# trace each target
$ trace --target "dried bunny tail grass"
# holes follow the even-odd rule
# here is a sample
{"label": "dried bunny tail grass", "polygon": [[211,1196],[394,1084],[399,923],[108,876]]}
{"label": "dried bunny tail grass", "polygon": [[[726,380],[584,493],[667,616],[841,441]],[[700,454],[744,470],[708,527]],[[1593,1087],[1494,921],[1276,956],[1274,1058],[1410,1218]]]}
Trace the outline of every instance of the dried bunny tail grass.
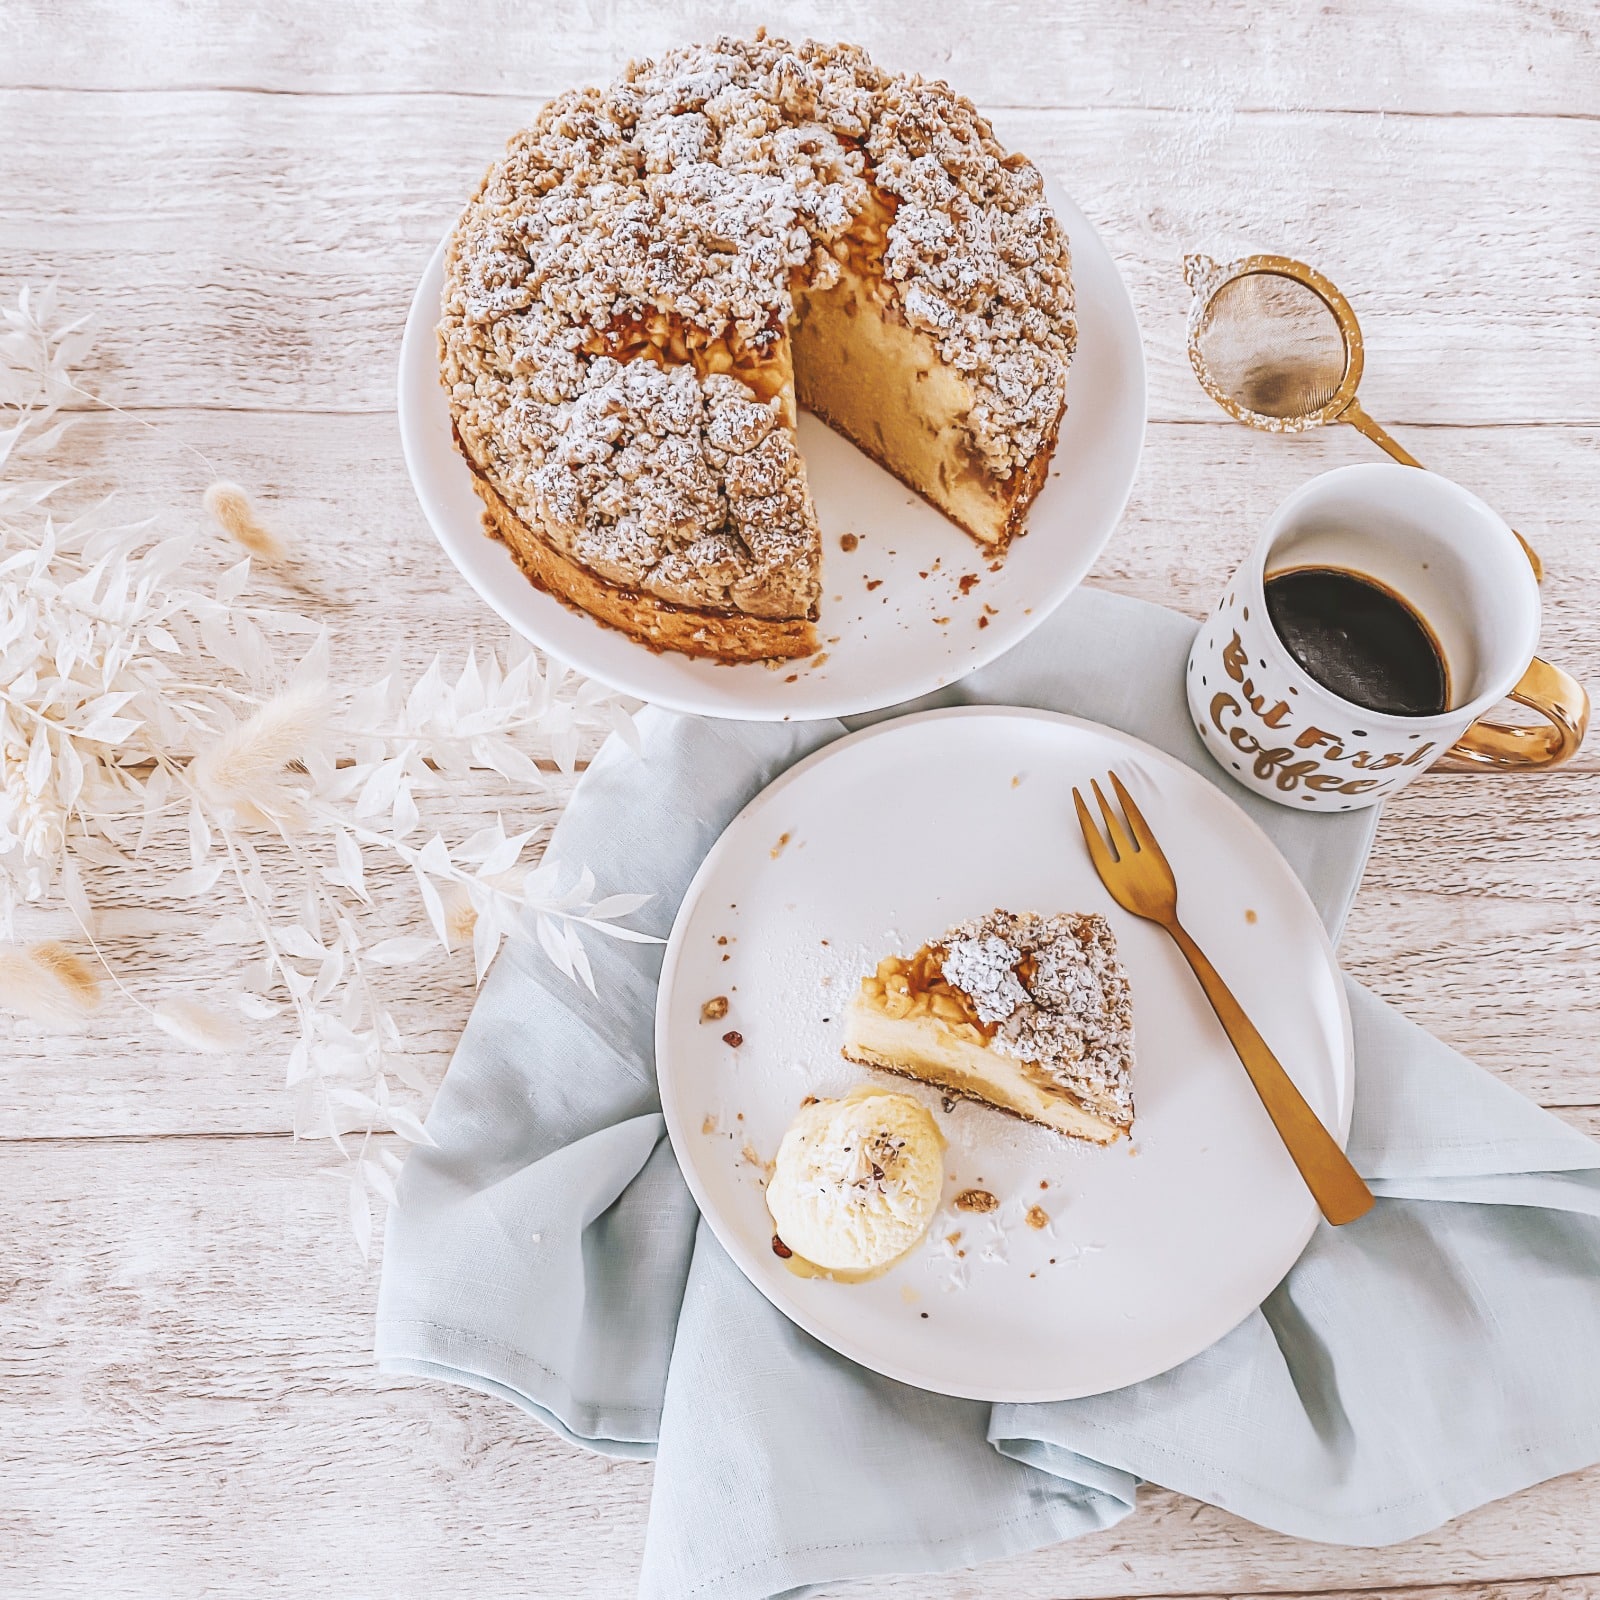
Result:
{"label": "dried bunny tail grass", "polygon": [[97,978],[87,963],[68,947],[56,941],[44,941],[30,947],[0,946],[0,1009],[56,1027],[73,1027],[99,1006],[101,993]]}
{"label": "dried bunny tail grass", "polygon": [[244,488],[230,482],[217,481],[205,491],[204,502],[206,510],[223,530],[255,558],[269,565],[285,563],[290,559],[289,546],[262,521]]}
{"label": "dried bunny tail grass", "polygon": [[152,1010],[153,1019],[160,1028],[186,1046],[202,1053],[219,1054],[242,1049],[248,1041],[247,1031],[231,1017],[196,1003],[179,999],[171,999],[158,1003]]}
{"label": "dried bunny tail grass", "polygon": [[228,730],[190,765],[188,776],[192,788],[209,804],[230,813],[245,826],[269,826],[274,822],[295,822],[300,815],[299,796],[291,782],[306,760],[325,740],[330,699],[325,684],[292,687],[270,700],[245,721]]}

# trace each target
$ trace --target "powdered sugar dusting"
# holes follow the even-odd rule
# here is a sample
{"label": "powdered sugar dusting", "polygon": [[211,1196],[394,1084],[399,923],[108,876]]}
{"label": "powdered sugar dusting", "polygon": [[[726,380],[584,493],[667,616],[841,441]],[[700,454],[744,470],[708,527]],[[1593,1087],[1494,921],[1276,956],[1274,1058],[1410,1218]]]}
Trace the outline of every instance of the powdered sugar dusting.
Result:
{"label": "powdered sugar dusting", "polygon": [[992,934],[957,940],[948,945],[942,971],[947,981],[962,991],[972,1000],[981,1021],[988,1023],[1004,1022],[1020,1007],[1028,1003],[1029,996],[1015,970],[1023,959],[1023,951]]}

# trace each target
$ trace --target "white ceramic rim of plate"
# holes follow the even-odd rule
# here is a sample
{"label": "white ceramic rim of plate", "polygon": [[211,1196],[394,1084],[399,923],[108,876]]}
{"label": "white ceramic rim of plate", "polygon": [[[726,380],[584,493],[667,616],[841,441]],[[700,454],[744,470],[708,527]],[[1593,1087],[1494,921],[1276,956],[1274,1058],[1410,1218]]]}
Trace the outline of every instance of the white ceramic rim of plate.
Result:
{"label": "white ceramic rim of plate", "polygon": [[[811,1317],[800,1302],[777,1295],[755,1268],[756,1256],[732,1226],[725,1227],[699,1178],[692,1128],[682,1120],[662,1069],[667,1058],[668,1008],[664,998],[673,992],[685,936],[706,883],[716,873],[728,837],[742,819],[845,748],[924,722],[998,715],[1022,717],[1074,726],[1121,743],[1146,763],[1172,773],[1180,783],[1200,784],[1217,802],[1231,809],[1305,909],[1306,926],[1328,967],[1336,1000],[1343,1045],[1336,1086],[1339,1109],[1333,1132],[1342,1149],[1347,1143],[1354,1109],[1354,1026],[1333,943],[1303,884],[1265,831],[1229,796],[1181,760],[1114,727],[1070,714],[1023,706],[986,704],[932,709],[882,721],[836,739],[792,765],[759,792],[731,819],[701,862],[680,903],[666,947],[657,994],[654,1034],[659,1099],[678,1167],[702,1217],[748,1281],[792,1322],[844,1357],[893,1380],[929,1390],[924,1377]],[[1321,1220],[1313,1205],[1291,1252],[1260,1275],[1259,1290],[1224,1326],[1206,1326],[1203,1339],[1174,1359],[1128,1377],[1114,1387],[1145,1381],[1190,1360],[1232,1331],[1261,1304],[1299,1260]],[[1106,1389],[1023,1390],[980,1384],[967,1387],[941,1387],[929,1391],[991,1403],[1052,1403],[1110,1391]]]}
{"label": "white ceramic rim of plate", "polygon": [[[1053,179],[1046,178],[1046,192],[1070,238],[1078,306],[1080,351],[1086,337],[1109,339],[1124,382],[1134,384],[1139,419],[1137,438],[1118,439],[1126,455],[1092,520],[1100,524],[1093,538],[1074,545],[1057,568],[1029,594],[1031,608],[1006,607],[956,661],[933,659],[898,676],[878,675],[868,682],[798,681],[774,699],[753,698],[744,685],[768,688],[784,676],[759,665],[722,666],[696,661],[688,672],[659,665],[666,658],[535,589],[506,548],[484,534],[468,467],[455,450],[439,450],[440,426],[449,427],[447,400],[438,378],[437,327],[448,233],[434,250],[412,299],[401,343],[396,400],[402,451],[417,499],[439,543],[479,597],[521,636],[588,676],[665,709],[732,720],[797,721],[862,714],[904,703],[965,677],[1018,644],[1047,619],[1088,574],[1120,522],[1137,477],[1148,421],[1148,378],[1141,331],[1127,285],[1097,230]],[[1066,441],[1075,423],[1071,395],[1061,437]]]}

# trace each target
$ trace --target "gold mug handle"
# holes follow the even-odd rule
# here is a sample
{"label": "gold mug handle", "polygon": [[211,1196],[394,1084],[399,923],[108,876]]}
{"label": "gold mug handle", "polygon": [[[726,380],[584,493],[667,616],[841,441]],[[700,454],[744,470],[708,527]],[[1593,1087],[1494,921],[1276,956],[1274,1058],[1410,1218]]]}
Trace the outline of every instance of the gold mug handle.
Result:
{"label": "gold mug handle", "polygon": [[1536,656],[1507,698],[1540,714],[1545,723],[1515,726],[1480,719],[1446,752],[1443,760],[1459,770],[1529,770],[1559,765],[1575,754],[1585,737],[1591,705],[1584,687],[1564,671]]}

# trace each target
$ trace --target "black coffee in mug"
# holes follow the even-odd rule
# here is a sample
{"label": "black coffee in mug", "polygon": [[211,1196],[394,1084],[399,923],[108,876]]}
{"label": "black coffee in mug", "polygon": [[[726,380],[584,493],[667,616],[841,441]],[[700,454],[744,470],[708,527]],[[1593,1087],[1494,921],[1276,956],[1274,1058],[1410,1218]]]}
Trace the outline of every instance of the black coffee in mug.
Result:
{"label": "black coffee in mug", "polygon": [[1365,709],[1400,716],[1434,716],[1448,710],[1448,676],[1443,654],[1428,624],[1405,600],[1383,585],[1358,572],[1326,566],[1306,566],[1269,575],[1263,582],[1268,614],[1278,636],[1297,664],[1330,692]]}

